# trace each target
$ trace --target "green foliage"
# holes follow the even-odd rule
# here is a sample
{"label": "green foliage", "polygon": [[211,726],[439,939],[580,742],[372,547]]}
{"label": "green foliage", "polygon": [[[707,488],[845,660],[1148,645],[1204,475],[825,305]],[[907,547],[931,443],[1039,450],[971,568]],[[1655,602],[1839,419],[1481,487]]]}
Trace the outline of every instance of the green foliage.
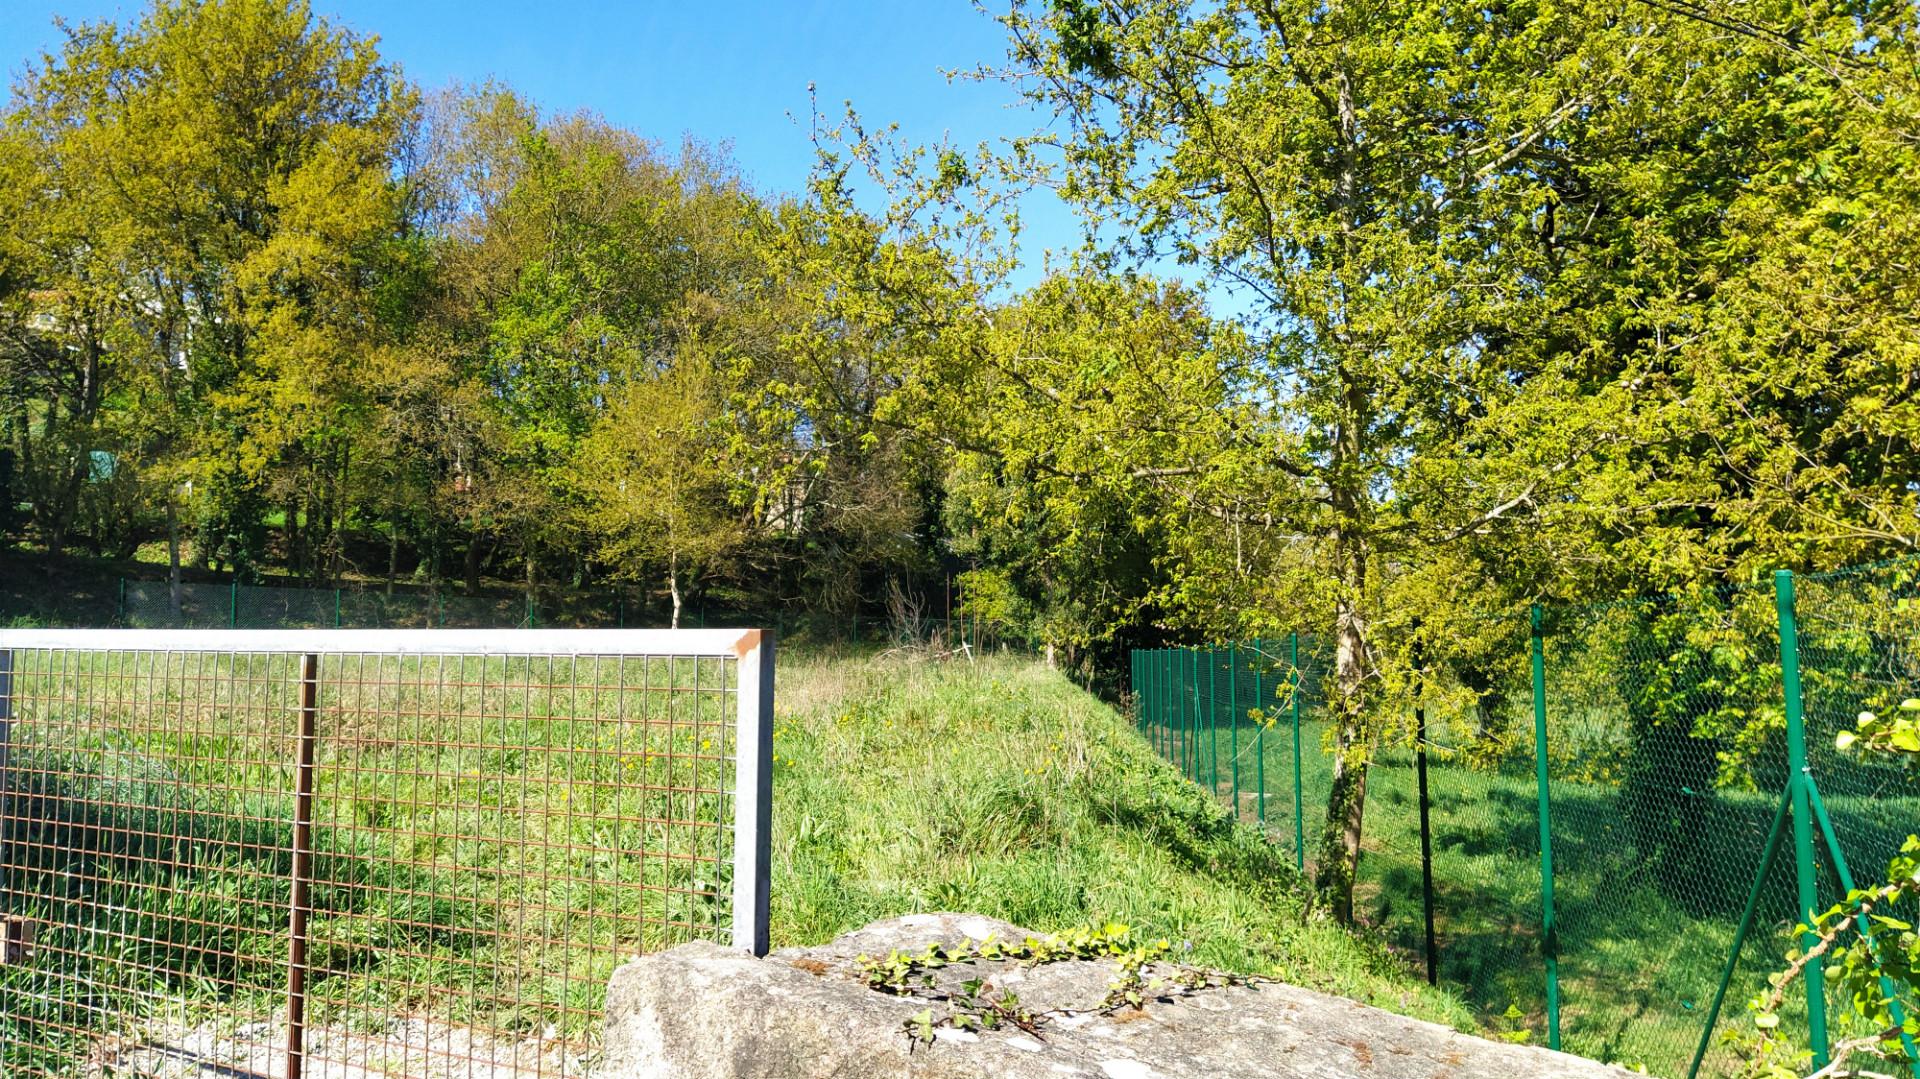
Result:
{"label": "green foliage", "polygon": [[1910,755],[1906,759],[1920,759],[1920,700],[1910,698],[1901,702],[1897,713],[1883,717],[1873,712],[1861,712],[1855,730],[1840,732],[1835,738],[1836,749],[1842,752],[1855,752]]}
{"label": "green foliage", "polygon": [[[1853,1016],[1874,1033],[1838,1042],[1833,1048],[1834,1067],[1860,1068],[1853,1058],[1873,1058],[1893,1068],[1911,1060],[1901,1036],[1910,1039],[1920,1035],[1920,934],[1913,925],[1914,911],[1920,907],[1920,835],[1909,835],[1879,883],[1851,889],[1845,897],[1796,928],[1796,941],[1811,933],[1814,943],[1788,952],[1786,968],[1770,977],[1770,990],[1748,1002],[1756,1034],[1750,1036],[1751,1074],[1769,1079],[1792,1079],[1806,1073],[1810,1054],[1781,1029],[1779,1013],[1786,996],[1814,957],[1823,957],[1826,993],[1846,1001]],[[1838,732],[1834,742],[1839,752],[1887,755],[1909,769],[1920,768],[1920,699],[1906,699],[1892,716],[1862,711],[1855,729]]]}
{"label": "green foliage", "polygon": [[[1174,426],[1198,467],[1152,477],[1176,492],[1163,502],[1167,608],[1194,626],[1313,609],[1339,642],[1333,690],[1347,718],[1322,867],[1351,863],[1367,750],[1404,688],[1412,615],[1443,619],[1446,606],[1507,610],[1527,600],[1742,579],[1764,567],[1845,560],[1915,536],[1910,466],[1912,352],[1878,331],[1911,318],[1910,275],[1862,255],[1886,234],[1858,222],[1914,216],[1892,209],[1920,180],[1910,144],[1917,99],[1905,49],[1915,18],[1907,6],[1722,5],[1620,9],[1596,4],[1463,10],[1446,4],[1171,2],[1121,7],[1059,2],[1011,5],[1009,74],[1060,124],[1021,143],[1010,166],[1063,192],[1089,219],[1089,264],[1103,267],[1176,259],[1231,296],[1247,362],[1220,366],[1219,424]],[[1737,754],[1766,738],[1765,716],[1727,736]],[[1487,688],[1470,646],[1457,655],[1441,659]],[[1337,910],[1352,874],[1329,871]]]}
{"label": "green foliage", "polygon": [[[423,95],[365,38],[290,0],[156,0],[129,22],[84,24],[22,73],[0,129],[0,404],[9,503],[39,546],[125,554],[165,534],[186,561],[244,579],[277,572],[335,585],[383,546],[389,580],[411,565],[426,584],[631,578],[674,598],[725,587],[846,619],[893,585],[921,596],[958,574],[962,610],[1014,620],[1092,681],[1119,669],[1126,647],[1310,626],[1328,641],[1337,756],[1318,865],[1335,914],[1349,912],[1369,761],[1400,734],[1414,684],[1478,711],[1475,754],[1492,764],[1525,733],[1505,724],[1517,612],[1530,602],[1697,587],[1635,666],[1640,757],[1587,760],[1648,790],[1632,828],[1683,890],[1698,804],[1657,794],[1654,757],[1692,789],[1739,787],[1778,739],[1779,713],[1754,705],[1753,664],[1710,591],[1775,566],[1839,565],[1917,542],[1920,296],[1905,254],[1920,243],[1920,96],[1910,60],[1911,4],[1518,4],[1015,0],[1004,13],[1011,82],[1056,123],[993,147],[907,146],[853,114],[815,124],[818,166],[803,193],[756,193],[723,154],[692,140],[667,149],[589,115],[555,116],[497,84]],[[1020,197],[1039,184],[1081,213],[1089,242],[1019,289]]]}

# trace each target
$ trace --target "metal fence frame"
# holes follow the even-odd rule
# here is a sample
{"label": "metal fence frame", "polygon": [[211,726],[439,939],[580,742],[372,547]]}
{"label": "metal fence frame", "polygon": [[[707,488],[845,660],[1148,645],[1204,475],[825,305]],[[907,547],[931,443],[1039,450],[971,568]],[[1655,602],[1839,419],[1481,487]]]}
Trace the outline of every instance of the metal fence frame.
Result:
{"label": "metal fence frame", "polygon": [[723,659],[734,663],[731,931],[733,945],[758,957],[768,952],[771,851],[772,758],[775,661],[775,635],[759,629],[570,629],[294,630],[0,629],[0,834],[4,834],[10,811],[15,723],[16,653],[29,650],[76,653],[176,653],[298,657],[299,683],[294,771],[293,870],[289,875],[286,1076],[299,1079],[304,1058],[305,933],[312,858],[317,696],[324,679],[319,659],[326,656],[594,659]]}

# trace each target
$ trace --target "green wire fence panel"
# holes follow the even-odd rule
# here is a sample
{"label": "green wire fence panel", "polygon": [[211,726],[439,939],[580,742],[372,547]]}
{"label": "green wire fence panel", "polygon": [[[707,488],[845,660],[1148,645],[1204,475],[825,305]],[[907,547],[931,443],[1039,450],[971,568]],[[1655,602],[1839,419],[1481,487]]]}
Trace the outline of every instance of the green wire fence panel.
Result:
{"label": "green wire fence panel", "polygon": [[329,628],[337,625],[341,614],[339,593],[332,589],[292,589],[245,585],[229,585],[231,626],[235,628]]}
{"label": "green wire fence panel", "polygon": [[1259,639],[1197,649],[1147,649],[1134,652],[1132,692],[1143,736],[1190,780],[1209,790],[1241,821],[1261,825],[1303,865],[1310,859],[1319,831],[1312,823],[1327,801],[1331,772],[1323,710],[1324,652],[1316,639],[1303,636]]}
{"label": "green wire fence panel", "polygon": [[[1809,772],[1814,778],[1848,868],[1861,887],[1884,878],[1888,864],[1907,836],[1920,830],[1920,776],[1893,763],[1835,749],[1835,734],[1854,726],[1863,711],[1885,714],[1907,699],[1920,697],[1920,559],[1909,559],[1827,574],[1796,578],[1800,658]],[[1835,1042],[1867,1033],[1850,1022],[1850,1002],[1834,997],[1826,1005],[1831,1035]],[[1840,898],[1825,846],[1813,845],[1822,906]],[[1902,1000],[1911,1015],[1918,1001]]]}
{"label": "green wire fence panel", "polygon": [[233,621],[233,594],[230,586],[188,583],[182,582],[177,592],[165,581],[125,581],[123,586],[121,623],[136,628],[231,628]]}
{"label": "green wire fence panel", "polygon": [[[1562,1048],[1581,1054],[1645,1067],[1656,1075],[1685,1075],[1722,972],[1785,779],[1777,619],[1771,586],[1552,612],[1545,625],[1545,700]],[[1743,1004],[1780,965],[1795,907],[1793,862],[1783,857],[1763,885],[1756,935],[1734,973],[1729,999]],[[1732,1075],[1739,1061],[1716,1039],[1701,1074]]]}
{"label": "green wire fence panel", "polygon": [[[1425,929],[1418,773],[1421,746],[1416,716],[1424,716],[1439,977],[1459,988],[1491,1022],[1514,1007],[1544,1028],[1545,997],[1539,934],[1541,899],[1526,620],[1510,617],[1498,619],[1462,618],[1450,624],[1427,626],[1420,639],[1446,642],[1449,648],[1425,648],[1418,679],[1407,686],[1408,699],[1383,726],[1369,768],[1363,847],[1355,888],[1357,916],[1380,929],[1397,950],[1410,957],[1423,956]],[[1325,812],[1325,795],[1306,810],[1316,822]]]}
{"label": "green wire fence panel", "polygon": [[[1535,1041],[1670,1077],[1687,1076],[1702,1045],[1699,1076],[1733,1076],[1741,1070],[1740,1046],[1721,1033],[1753,1030],[1744,1007],[1784,965],[1797,922],[1844,895],[1813,801],[1825,806],[1839,850],[1858,881],[1874,880],[1920,822],[1920,778],[1900,767],[1836,751],[1833,738],[1866,711],[1882,712],[1920,695],[1920,558],[1820,575],[1774,582],[1541,612],[1537,632],[1528,616],[1456,616],[1419,631],[1421,661],[1409,684],[1376,690],[1396,714],[1374,717],[1355,914],[1411,961],[1425,952],[1418,761],[1426,755],[1438,972],[1496,1028],[1527,1028]],[[1239,820],[1259,826],[1311,872],[1332,782],[1328,649],[1307,635],[1136,654],[1133,687],[1144,737]],[[1818,1012],[1799,989],[1787,995],[1780,1022],[1807,1046],[1863,1035],[1848,1001],[1817,996]],[[1789,668],[1803,683],[1806,776],[1768,871],[1761,874],[1773,822],[1803,750],[1787,734],[1802,721],[1788,707]],[[1725,1002],[1715,1026],[1708,1021],[1717,992]],[[1744,939],[1738,931],[1751,898],[1753,916]]]}
{"label": "green wire fence panel", "polygon": [[[542,587],[531,602],[521,593],[470,596],[402,587],[389,591],[371,582],[326,588],[182,582],[176,591],[168,582],[122,579],[112,597],[115,624],[132,628],[237,628],[270,629],[331,628],[635,628],[668,625],[671,609],[657,597],[621,591],[575,591]],[[805,612],[715,601],[686,605],[680,626],[755,624],[773,628],[781,634],[819,642],[858,643],[893,648],[972,653],[1013,651],[1038,654],[1046,644],[1023,627],[986,619],[927,617],[903,610],[877,616],[855,613]]]}

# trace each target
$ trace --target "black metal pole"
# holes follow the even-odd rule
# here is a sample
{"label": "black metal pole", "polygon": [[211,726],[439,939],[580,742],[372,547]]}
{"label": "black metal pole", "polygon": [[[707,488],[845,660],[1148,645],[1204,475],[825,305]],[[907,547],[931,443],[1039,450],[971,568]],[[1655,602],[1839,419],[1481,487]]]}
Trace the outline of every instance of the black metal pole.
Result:
{"label": "black metal pole", "polygon": [[1433,877],[1426,719],[1423,698],[1424,681],[1423,658],[1417,627],[1413,648],[1415,672],[1414,697],[1422,870],[1426,965],[1427,979],[1430,985],[1437,985],[1438,954],[1435,915],[1435,899]]}

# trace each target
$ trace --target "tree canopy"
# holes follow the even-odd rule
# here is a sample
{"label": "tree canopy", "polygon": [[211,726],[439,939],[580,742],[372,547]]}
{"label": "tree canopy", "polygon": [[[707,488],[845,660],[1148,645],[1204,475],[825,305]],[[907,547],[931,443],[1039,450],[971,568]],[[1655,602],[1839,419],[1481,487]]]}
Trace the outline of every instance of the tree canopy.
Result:
{"label": "tree canopy", "polygon": [[[10,542],[123,557],[165,539],[173,568],[331,584],[355,577],[470,590],[634,583],[676,621],[688,596],[726,593],[741,611],[805,610],[839,622],[958,584],[958,610],[1016,622],[1090,678],[1122,669],[1124,648],[1302,627],[1331,641],[1340,764],[1317,867],[1336,914],[1349,914],[1370,755],[1406,687],[1415,626],[1484,706],[1501,633],[1457,614],[1747,580],[1772,567],[1825,567],[1913,549],[1920,536],[1920,120],[1913,5],[1872,0],[1559,0],[1494,4],[1255,0],[1017,0],[984,13],[1005,25],[1008,55],[981,73],[1014,85],[1050,122],[987,147],[905,147],[857,117],[816,125],[820,164],[804,192],[755,191],[724,153],[689,136],[668,146],[589,114],[551,115],[502,84],[421,90],[367,38],[292,0],[157,0],[134,22],[80,24],[19,77],[0,128],[0,524]],[[1086,245],[1018,288],[1020,199],[1060,196],[1086,221]]]}

